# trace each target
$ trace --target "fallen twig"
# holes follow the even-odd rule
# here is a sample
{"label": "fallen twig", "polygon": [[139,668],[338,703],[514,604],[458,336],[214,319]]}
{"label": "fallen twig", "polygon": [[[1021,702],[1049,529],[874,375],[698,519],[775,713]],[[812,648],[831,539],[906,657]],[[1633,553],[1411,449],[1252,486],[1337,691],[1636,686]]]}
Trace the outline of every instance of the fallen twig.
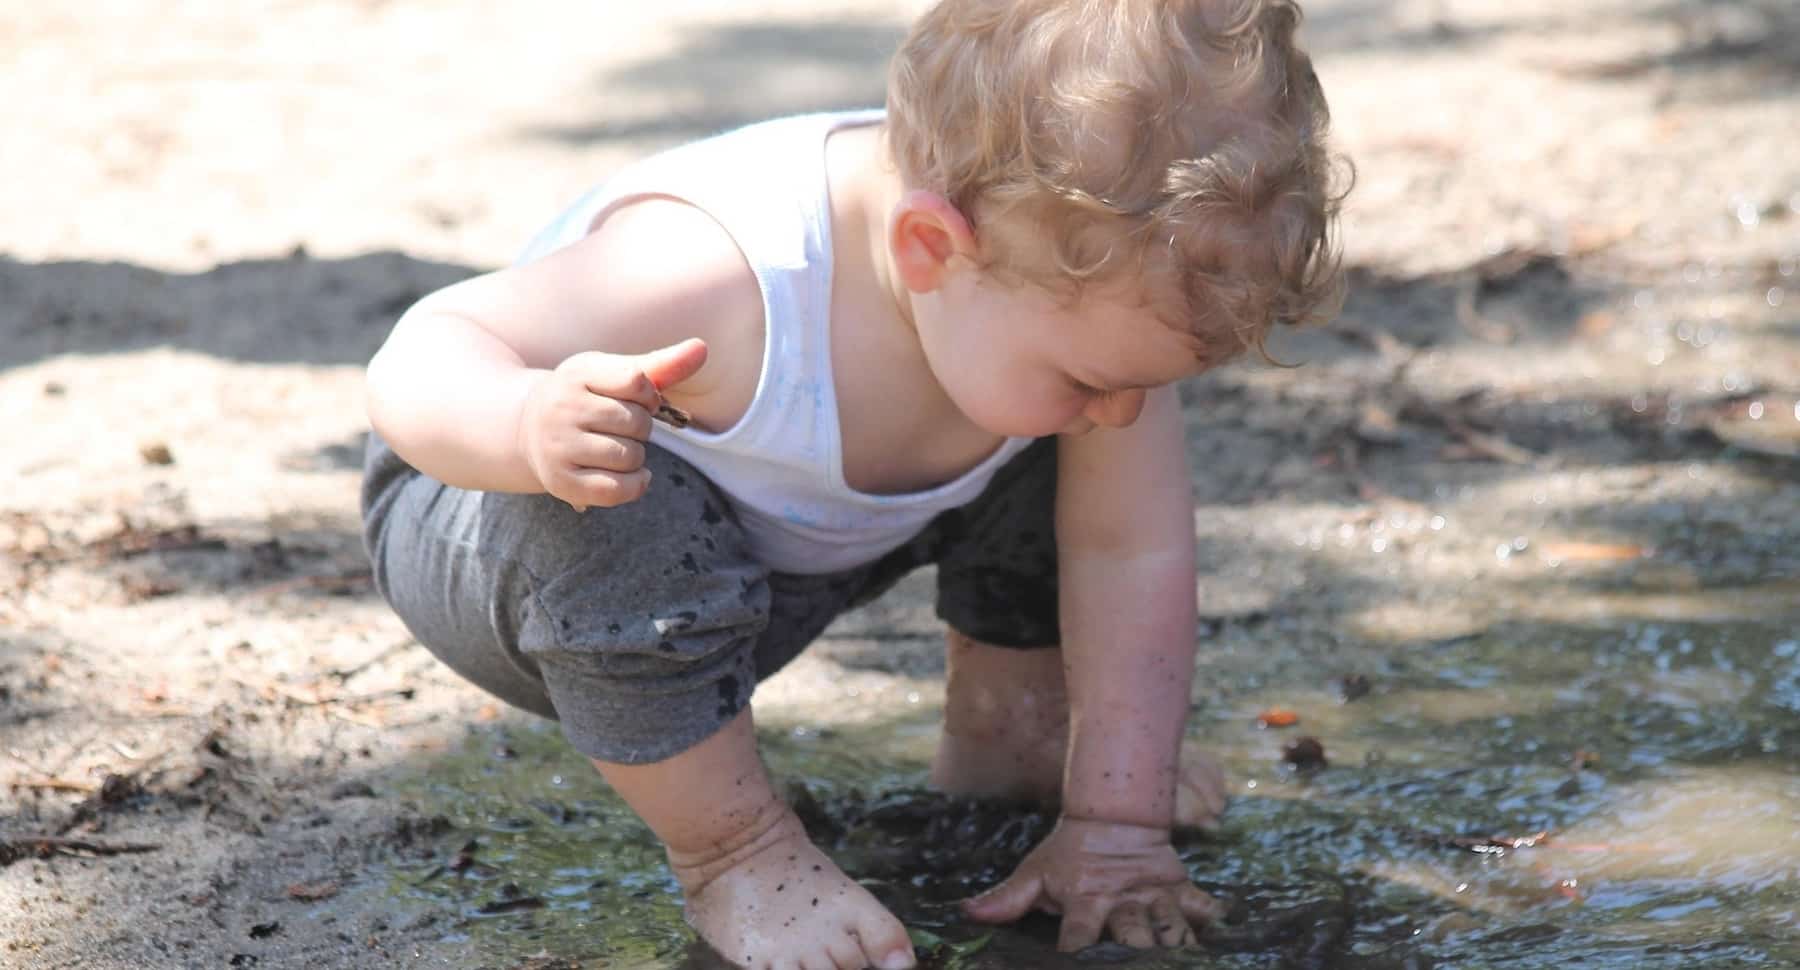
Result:
{"label": "fallen twig", "polygon": [[90,794],[99,791],[100,785],[75,780],[52,777],[52,778],[15,780],[7,783],[9,788],[22,789],[67,792]]}
{"label": "fallen twig", "polygon": [[392,726],[380,718],[364,716],[352,711],[346,711],[335,708],[327,708],[326,715],[357,726],[373,729],[384,729]]}
{"label": "fallen twig", "polygon": [[411,700],[416,694],[416,688],[406,687],[355,695],[340,695],[323,693],[325,688],[317,684],[304,688],[290,686],[276,682],[258,683],[233,677],[234,682],[255,692],[267,700],[281,699],[292,705],[305,707],[338,705],[357,706],[389,699]]}
{"label": "fallen twig", "polygon": [[161,845],[140,843],[103,843],[52,836],[25,836],[0,840],[0,868],[27,857],[46,858],[56,855],[83,857],[104,857],[160,851]]}
{"label": "fallen twig", "polygon": [[414,641],[407,639],[394,643],[368,658],[352,666],[327,670],[326,675],[336,678],[341,683],[346,682],[385,660],[389,657],[412,646]]}
{"label": "fallen twig", "polygon": [[1474,453],[1506,463],[1518,465],[1532,465],[1541,459],[1539,454],[1515,444],[1499,435],[1481,431],[1471,427],[1453,415],[1442,415],[1441,420],[1443,425]]}
{"label": "fallen twig", "polygon": [[133,523],[127,516],[121,514],[119,527],[115,532],[87,544],[83,550],[96,557],[106,559],[126,559],[153,553],[194,550],[221,551],[230,548],[224,540],[204,534],[197,524],[189,523],[170,528],[153,529]]}

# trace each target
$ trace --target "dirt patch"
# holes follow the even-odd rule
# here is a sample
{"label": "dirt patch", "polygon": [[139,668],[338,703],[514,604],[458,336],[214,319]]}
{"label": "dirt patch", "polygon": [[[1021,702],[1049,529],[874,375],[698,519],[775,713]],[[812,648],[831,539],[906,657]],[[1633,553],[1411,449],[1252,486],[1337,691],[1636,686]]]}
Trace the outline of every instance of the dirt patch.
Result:
{"label": "dirt patch", "polygon": [[[424,656],[371,592],[354,510],[363,420],[358,371],[399,311],[419,295],[506,260],[544,217],[630,156],[717,127],[783,111],[870,103],[909,4],[687,1],[637,8],[392,2],[208,9],[115,3],[105,18],[0,15],[0,82],[38,95],[1,108],[15,146],[0,169],[0,409],[9,419],[0,520],[0,964],[23,967],[579,965],[582,954],[481,955],[459,905],[393,889],[394,873],[454,862],[467,820],[442,819],[414,782],[466,743],[520,722]],[[1599,657],[1662,622],[1789,624],[1800,554],[1800,160],[1792,150],[1800,28],[1790,3],[1312,2],[1310,27],[1340,136],[1361,174],[1345,228],[1353,291],[1339,323],[1276,345],[1298,368],[1234,367],[1185,385],[1206,618],[1196,712],[1201,735],[1241,729],[1265,702],[1335,696],[1334,678],[1364,677],[1344,715],[1300,711],[1330,756],[1308,796],[1369,756],[1336,717],[1423,719],[1432,708],[1408,657],[1455,654],[1470,636],[1527,620]],[[929,723],[940,657],[922,578],[853,617],[758,696],[772,730],[830,731],[889,716]],[[1719,698],[1712,709],[1642,707],[1702,732],[1701,744],[1658,748],[1670,764],[1728,756],[1792,766],[1792,731],[1718,713],[1786,702],[1782,679],[1747,693],[1694,672],[1671,688]],[[1309,882],[1310,901],[1268,896],[1219,942],[1296,961],[1343,944],[1345,903]],[[1511,735],[1536,681],[1503,669],[1457,697],[1465,709],[1496,696]],[[1527,966],[1550,932],[1537,910],[1487,932],[1489,952]],[[1258,885],[1232,855],[1283,851],[1248,830],[1216,856],[1220,884]],[[1604,812],[1600,782],[1557,767],[1543,792]],[[1244,744],[1234,771],[1268,779],[1287,737]],[[533,916],[528,887],[484,896],[496,919]],[[1269,809],[1265,821],[1293,845],[1330,836]],[[1513,783],[1537,778],[1517,751],[1488,755]],[[1646,769],[1619,750],[1605,768],[1621,786]],[[1398,714],[1385,707],[1404,690],[1426,699]],[[882,810],[860,802],[826,814],[845,819]],[[1495,797],[1467,798],[1470,827]],[[1743,791],[1785,791],[1754,775]],[[1655,738],[1664,720],[1625,725]]]}

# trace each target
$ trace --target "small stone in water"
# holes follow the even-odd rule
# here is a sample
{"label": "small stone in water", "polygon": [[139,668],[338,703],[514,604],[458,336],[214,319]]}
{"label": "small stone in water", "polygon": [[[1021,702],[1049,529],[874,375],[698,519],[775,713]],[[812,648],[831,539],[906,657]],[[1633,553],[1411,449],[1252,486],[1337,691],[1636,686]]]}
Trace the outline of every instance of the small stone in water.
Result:
{"label": "small stone in water", "polygon": [[1359,673],[1352,673],[1339,678],[1337,684],[1339,694],[1343,702],[1349,703],[1369,694],[1372,688],[1371,684],[1367,676]]}
{"label": "small stone in water", "polygon": [[1326,767],[1328,764],[1322,743],[1312,736],[1303,736],[1285,745],[1283,749],[1282,760],[1302,770],[1309,770]]}

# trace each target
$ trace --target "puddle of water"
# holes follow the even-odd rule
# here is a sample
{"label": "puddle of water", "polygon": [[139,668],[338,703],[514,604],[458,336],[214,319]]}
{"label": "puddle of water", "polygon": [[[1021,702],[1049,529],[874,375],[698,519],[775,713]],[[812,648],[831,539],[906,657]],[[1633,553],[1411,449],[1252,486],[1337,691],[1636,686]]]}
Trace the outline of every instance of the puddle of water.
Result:
{"label": "puddle of water", "polygon": [[[1316,648],[1270,643],[1266,658],[1234,659],[1197,735],[1222,756],[1240,787],[1223,832],[1179,842],[1198,882],[1237,904],[1237,920],[1195,951],[1136,954],[1101,949],[1082,962],[1053,953],[1055,925],[1045,917],[1000,930],[974,953],[939,948],[933,966],[972,969],[1084,967],[1096,959],[1139,968],[1388,967],[1711,967],[1800,965],[1800,644],[1800,627],[1755,595],[1756,610],[1661,608],[1594,626],[1582,610],[1548,604],[1514,624],[1451,640],[1385,648],[1368,697],[1344,704],[1315,679],[1331,658],[1295,656]],[[696,970],[720,965],[691,948],[675,887],[649,834],[548,725],[489,732],[415,781],[414,798],[454,823],[433,866],[395,872],[395,892],[458,911],[457,929],[489,965],[511,966],[538,952],[620,968]],[[763,744],[773,772],[792,783],[814,836],[909,924],[957,943],[991,932],[956,919],[952,901],[1001,877],[1052,821],[1042,813],[949,800],[922,790],[938,712],[923,704],[862,725],[766,723]],[[1305,775],[1280,764],[1281,745],[1303,731],[1323,739],[1331,766]],[[1274,704],[1300,711],[1300,727],[1257,730],[1254,712]]]}

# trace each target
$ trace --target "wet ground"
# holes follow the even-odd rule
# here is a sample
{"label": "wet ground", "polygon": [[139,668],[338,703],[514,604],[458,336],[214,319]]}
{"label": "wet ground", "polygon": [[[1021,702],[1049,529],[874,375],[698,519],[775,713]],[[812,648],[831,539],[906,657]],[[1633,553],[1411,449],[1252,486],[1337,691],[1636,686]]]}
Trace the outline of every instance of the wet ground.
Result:
{"label": "wet ground", "polygon": [[[1619,622],[1510,622],[1452,637],[1359,651],[1261,617],[1221,624],[1197,733],[1223,755],[1240,785],[1222,831],[1181,835],[1180,850],[1203,887],[1232,903],[1232,916],[1193,951],[1137,954],[1104,945],[1070,956],[1054,953],[1055,925],[1048,918],[998,930],[961,921],[953,901],[999,881],[1055,819],[1031,807],[952,800],[922,789],[934,711],[919,708],[844,729],[799,722],[765,728],[768,759],[815,838],[913,927],[928,968],[1063,968],[1101,963],[1150,968],[1522,966],[1786,966],[1800,960],[1800,674],[1794,610],[1759,618],[1737,595],[1794,603],[1800,584],[1779,589],[1692,593],[1660,617]],[[393,893],[457,911],[456,932],[498,964],[540,951],[598,966],[724,967],[691,947],[681,925],[678,895],[647,832],[547,729],[490,731],[418,779],[418,803],[451,823],[431,851],[397,868]],[[1316,741],[1324,762],[1291,763],[1306,737]]]}
{"label": "wet ground", "polygon": [[[933,967],[1782,967],[1800,957],[1800,283],[1800,13],[1783,0],[1314,0],[1308,22],[1342,146],[1360,167],[1345,227],[1352,293],[1340,321],[1275,345],[1294,368],[1235,366],[1184,385],[1200,553],[1201,655],[1190,734],[1226,759],[1235,793],[1223,830],[1180,838],[1194,877],[1235,907],[1191,952],[1053,954],[1043,919],[996,932],[957,922],[947,902],[992,882],[1049,821],[1019,807],[952,803],[922,789],[941,707],[941,641],[923,574],[835,627],[755,699],[768,756],[819,839],[909,921]],[[546,726],[496,706],[425,656],[371,591],[355,520],[361,367],[399,311],[423,293],[506,261],[546,214],[617,164],[667,142],[779,111],[868,103],[907,3],[675,0],[653,6],[438,2],[201,5],[124,2],[99,17],[0,11],[0,89],[40,93],[0,104],[11,150],[0,158],[0,740],[0,967],[703,968],[649,836]]]}

